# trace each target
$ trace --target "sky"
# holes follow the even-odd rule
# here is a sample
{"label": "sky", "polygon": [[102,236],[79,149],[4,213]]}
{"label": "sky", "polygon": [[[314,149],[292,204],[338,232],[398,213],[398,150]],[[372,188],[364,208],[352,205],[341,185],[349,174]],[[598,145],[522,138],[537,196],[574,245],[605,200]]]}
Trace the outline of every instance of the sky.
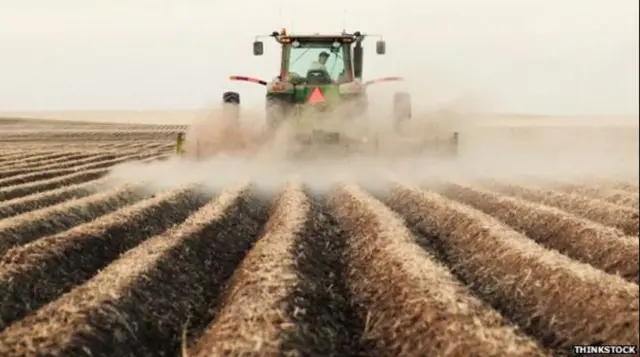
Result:
{"label": "sky", "polygon": [[350,0],[323,0],[312,6],[308,1],[274,0],[227,1],[223,0],[0,0],[0,111],[50,110],[157,109],[197,109],[217,103],[225,90],[238,90],[247,106],[260,107],[264,99],[264,88],[253,84],[229,82],[228,75],[237,74],[271,79],[278,71],[278,47],[272,39],[265,39],[265,56],[255,57],[251,53],[253,37],[286,27],[291,32],[339,32],[344,29],[384,35],[387,45],[387,55],[376,56],[373,41],[365,43],[365,77],[370,78],[391,75],[405,76],[404,84],[381,84],[374,95],[381,96],[401,87],[412,92],[416,106],[433,106],[460,103],[490,111],[546,114],[638,114],[638,0]]}

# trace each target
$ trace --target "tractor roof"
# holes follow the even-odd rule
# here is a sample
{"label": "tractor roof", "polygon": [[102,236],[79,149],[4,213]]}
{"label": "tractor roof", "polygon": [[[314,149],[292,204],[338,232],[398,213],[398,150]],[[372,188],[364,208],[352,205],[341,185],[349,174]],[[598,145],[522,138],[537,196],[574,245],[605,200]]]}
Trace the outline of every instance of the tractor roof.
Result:
{"label": "tractor roof", "polygon": [[353,36],[345,35],[319,35],[294,34],[290,35],[280,36],[279,40],[283,43],[286,43],[290,41],[297,40],[303,42],[330,42],[337,41],[349,43],[354,41],[357,39]]}
{"label": "tractor roof", "polygon": [[272,34],[281,42],[285,43],[289,41],[295,40],[308,41],[316,41],[321,42],[326,41],[328,42],[338,40],[344,42],[354,42],[359,38],[363,38],[363,35],[358,31],[351,33],[344,32],[340,33],[288,33],[284,30],[279,33],[275,32]]}
{"label": "tractor roof", "polygon": [[313,34],[307,33],[297,33],[289,34],[289,33],[284,35],[284,36],[289,37],[293,37],[298,38],[302,37],[311,38],[332,38],[341,37],[352,38],[357,37],[353,34],[343,33],[311,33]]}

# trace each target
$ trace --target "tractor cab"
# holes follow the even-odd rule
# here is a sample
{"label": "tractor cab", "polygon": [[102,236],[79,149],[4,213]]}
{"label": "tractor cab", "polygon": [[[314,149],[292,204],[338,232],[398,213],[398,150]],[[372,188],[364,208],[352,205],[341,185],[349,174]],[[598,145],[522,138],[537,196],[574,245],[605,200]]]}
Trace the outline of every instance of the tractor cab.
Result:
{"label": "tractor cab", "polygon": [[[270,36],[280,44],[280,68],[277,78],[267,85],[267,98],[280,99],[296,104],[310,104],[317,108],[331,108],[347,100],[351,100],[360,95],[364,94],[364,86],[362,82],[362,43],[366,36],[358,32],[350,33],[344,32],[336,34],[288,34],[284,29],[280,32],[273,32]],[[254,55],[259,56],[263,54],[263,42],[256,40],[253,45]],[[376,47],[378,54],[385,54],[385,41],[379,40]]]}
{"label": "tractor cab", "polygon": [[291,36],[277,37],[282,46],[280,78],[293,84],[326,85],[337,84],[352,81],[354,77],[351,56],[351,46],[353,42],[353,38],[349,36],[328,36],[313,35],[309,36]]}
{"label": "tractor cab", "polygon": [[[281,45],[281,56],[279,80],[296,85],[327,85],[347,83],[362,78],[362,41],[366,38],[361,32],[334,34],[288,34],[284,29],[280,32],[274,32],[270,35]],[[259,41],[254,41],[254,55],[259,56],[263,54],[263,43]],[[376,47],[378,54],[385,54],[385,41],[379,40]]]}

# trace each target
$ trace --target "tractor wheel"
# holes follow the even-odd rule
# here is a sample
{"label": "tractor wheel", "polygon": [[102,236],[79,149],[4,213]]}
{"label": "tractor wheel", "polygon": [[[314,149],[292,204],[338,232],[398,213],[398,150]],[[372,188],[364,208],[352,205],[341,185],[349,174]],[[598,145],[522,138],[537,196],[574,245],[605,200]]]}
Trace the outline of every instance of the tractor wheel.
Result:
{"label": "tractor wheel", "polygon": [[266,102],[266,116],[267,132],[275,132],[284,120],[287,113],[287,108],[286,104],[282,100],[276,99],[268,98]]}
{"label": "tractor wheel", "polygon": [[229,92],[231,91],[227,92],[224,92],[222,98],[223,99],[223,103],[228,104],[234,104],[239,105],[240,103],[240,97],[239,93],[235,92]]}
{"label": "tractor wheel", "polygon": [[458,156],[459,148],[459,131],[458,133],[457,131],[453,133],[451,138],[450,139],[450,147],[449,154],[452,158]]}
{"label": "tractor wheel", "polygon": [[412,114],[411,97],[409,93],[405,92],[395,92],[393,100],[393,107],[394,127],[396,131],[399,131],[402,123],[412,118]]}
{"label": "tractor wheel", "polygon": [[239,111],[240,101],[240,94],[236,92],[228,92],[224,92],[222,96],[223,106],[223,112],[225,117],[230,119],[234,121],[239,121],[239,117],[240,115]]}
{"label": "tractor wheel", "polygon": [[365,95],[361,95],[353,99],[353,101],[349,102],[350,108],[352,112],[350,113],[349,118],[362,118],[367,119],[369,114],[368,107],[368,97]]}

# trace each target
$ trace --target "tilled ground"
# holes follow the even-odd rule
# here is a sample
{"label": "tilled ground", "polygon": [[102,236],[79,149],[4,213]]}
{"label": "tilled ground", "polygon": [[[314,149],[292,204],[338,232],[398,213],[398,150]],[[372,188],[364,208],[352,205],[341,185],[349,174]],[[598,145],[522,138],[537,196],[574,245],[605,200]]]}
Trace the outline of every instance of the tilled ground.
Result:
{"label": "tilled ground", "polygon": [[272,197],[264,195],[250,182],[239,182],[212,193],[197,184],[176,186],[157,193],[147,190],[145,182],[128,182],[115,187],[104,184],[111,167],[124,162],[161,160],[171,154],[172,127],[155,127],[126,135],[102,128],[85,137],[82,132],[49,134],[3,131],[0,155],[0,356],[432,356],[568,356],[573,345],[608,344],[638,345],[639,303],[638,184],[633,180],[588,185],[568,182],[528,183],[498,181],[468,182],[446,181],[423,188],[393,181],[386,191],[370,192],[355,184],[340,184],[324,195],[313,194],[300,180],[285,182]]}

